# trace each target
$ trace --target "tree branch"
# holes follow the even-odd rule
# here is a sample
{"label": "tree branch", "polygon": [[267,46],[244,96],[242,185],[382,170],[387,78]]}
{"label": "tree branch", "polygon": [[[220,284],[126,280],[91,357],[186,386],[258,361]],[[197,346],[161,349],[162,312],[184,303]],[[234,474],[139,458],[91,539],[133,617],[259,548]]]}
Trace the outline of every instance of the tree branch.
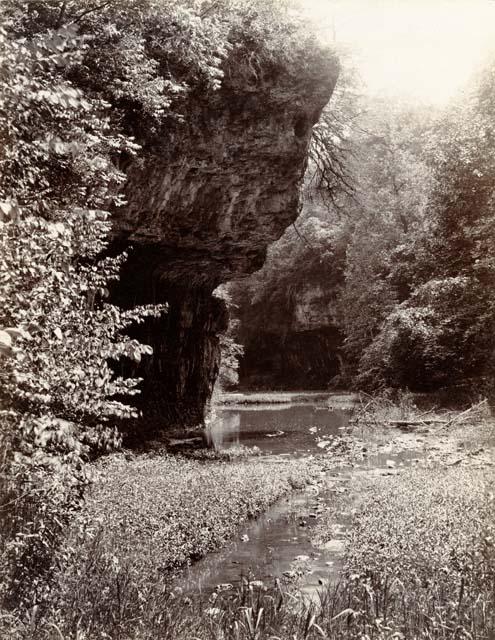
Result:
{"label": "tree branch", "polygon": [[74,19],[72,20],[71,24],[75,24],[79,22],[84,17],[89,14],[100,10],[103,9],[109,5],[113,3],[114,0],[107,0],[107,1],[97,6],[91,8],[84,11],[78,16]]}
{"label": "tree branch", "polygon": [[67,7],[67,0],[64,0],[61,5],[58,17],[56,21],[55,28],[56,29],[58,30],[62,25],[63,19],[64,19]]}

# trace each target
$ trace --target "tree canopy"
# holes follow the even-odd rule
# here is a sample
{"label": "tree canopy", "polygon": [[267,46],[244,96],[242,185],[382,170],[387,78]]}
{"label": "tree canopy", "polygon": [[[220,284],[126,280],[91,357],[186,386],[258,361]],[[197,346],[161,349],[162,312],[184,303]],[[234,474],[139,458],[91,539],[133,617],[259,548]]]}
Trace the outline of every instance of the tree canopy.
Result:
{"label": "tree canopy", "polygon": [[[322,288],[321,304],[331,308],[328,319],[341,333],[342,343],[334,355],[341,363],[340,375],[332,383],[369,389],[389,387],[429,390],[462,385],[488,389],[493,388],[494,347],[494,197],[495,175],[493,137],[494,114],[493,63],[472,82],[470,93],[444,112],[428,112],[424,108],[354,97],[350,106],[339,99],[338,91],[329,106],[329,112],[338,114],[343,126],[338,180],[315,183],[310,181],[310,197],[295,225],[271,248],[266,265],[247,281],[232,284],[241,324],[239,335],[249,342],[249,337],[279,324],[281,331],[290,331],[291,313],[306,286]],[[322,148],[320,141],[325,121],[315,129],[319,153]],[[334,132],[327,131],[325,141],[330,146]],[[340,83],[349,82],[344,71]]]}

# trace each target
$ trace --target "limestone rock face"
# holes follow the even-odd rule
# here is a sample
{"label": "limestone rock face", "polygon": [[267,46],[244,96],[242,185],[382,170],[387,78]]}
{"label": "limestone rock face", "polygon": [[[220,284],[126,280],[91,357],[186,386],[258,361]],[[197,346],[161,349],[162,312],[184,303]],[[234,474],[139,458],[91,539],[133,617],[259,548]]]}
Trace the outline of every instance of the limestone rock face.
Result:
{"label": "limestone rock face", "polygon": [[309,78],[300,78],[298,84],[288,74],[262,80],[257,84],[243,84],[243,75],[236,81],[226,79],[224,87],[206,103],[193,105],[186,122],[171,133],[163,143],[149,150],[141,163],[129,167],[125,193],[129,204],[123,209],[115,212],[116,230],[120,238],[145,250],[152,264],[154,278],[181,283],[188,277],[188,285],[213,287],[234,277],[261,268],[267,245],[280,237],[286,227],[297,217],[299,204],[299,187],[305,170],[312,127],[333,91],[337,76],[336,62],[322,55],[319,69],[313,69]]}
{"label": "limestone rock face", "polygon": [[298,332],[312,331],[335,325],[331,303],[328,296],[320,285],[309,286],[308,284],[298,295],[293,314],[291,331]]}
{"label": "limestone rock face", "polygon": [[225,78],[222,89],[208,99],[192,104],[184,122],[151,148],[146,149],[142,160],[130,164],[126,169],[128,180],[124,190],[129,204],[114,213],[114,243],[120,248],[132,248],[118,289],[114,294],[115,301],[124,306],[165,301],[170,303],[170,317],[161,323],[151,322],[137,330],[141,337],[151,339],[156,354],[137,372],[145,378],[140,408],[159,422],[199,422],[210,395],[218,366],[218,334],[225,322],[225,312],[210,294],[221,283],[262,267],[268,245],[280,237],[286,227],[296,219],[299,211],[301,182],[306,166],[312,127],[331,95],[338,75],[337,62],[325,51],[319,56],[314,56],[305,76],[294,79],[288,70],[252,77],[244,70]]}
{"label": "limestone rock face", "polygon": [[153,347],[153,356],[146,358],[138,368],[127,372],[144,378],[143,392],[136,399],[136,404],[143,414],[143,419],[138,425],[138,435],[170,425],[183,426],[194,426],[202,423],[218,372],[220,361],[220,352],[218,346],[218,334],[226,330],[228,322],[228,313],[223,301],[211,295],[210,290],[184,287],[168,289],[166,294],[170,311],[161,319],[151,319],[132,329],[132,336]]}
{"label": "limestone rock face", "polygon": [[244,354],[240,364],[240,387],[245,390],[274,389],[280,390],[325,389],[333,377],[339,373],[339,352],[342,345],[342,338],[336,326],[331,300],[331,294],[320,285],[308,283],[294,294],[295,300],[293,309],[287,311],[284,316],[274,315],[272,323],[260,331],[253,332],[248,329],[241,337],[244,347]]}
{"label": "limestone rock face", "polygon": [[239,373],[240,379],[240,389],[247,391],[254,390],[278,390],[282,391],[307,390],[325,390],[333,378],[340,372],[340,365],[338,353],[342,343],[342,339],[338,331],[332,326],[320,329],[290,333],[284,336],[280,334],[266,332],[252,338],[245,347],[245,353],[242,359]]}

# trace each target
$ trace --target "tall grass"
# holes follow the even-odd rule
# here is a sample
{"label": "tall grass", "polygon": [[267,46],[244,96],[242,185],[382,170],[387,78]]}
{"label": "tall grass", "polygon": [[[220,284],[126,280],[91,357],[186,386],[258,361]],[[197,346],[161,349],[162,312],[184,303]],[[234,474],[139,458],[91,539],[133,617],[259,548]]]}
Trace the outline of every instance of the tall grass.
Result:
{"label": "tall grass", "polygon": [[[495,477],[484,469],[451,467],[409,470],[392,479],[385,477],[362,480],[359,486],[360,500],[347,541],[346,568],[344,585],[349,613],[366,637],[387,638],[396,633],[408,638],[495,638],[495,505],[493,495]],[[319,535],[324,540],[331,521],[319,523]]]}
{"label": "tall grass", "polygon": [[156,590],[149,598],[145,610],[139,618],[129,619],[124,624],[112,616],[96,625],[76,623],[71,630],[63,619],[36,621],[35,615],[27,616],[22,620],[9,616],[0,616],[0,637],[4,640],[99,640],[111,638],[115,640],[306,640],[320,638],[331,640],[462,640],[493,640],[495,631],[493,605],[479,598],[469,612],[470,624],[466,613],[458,613],[459,601],[452,603],[456,611],[452,618],[447,618],[438,610],[448,604],[441,594],[431,592],[432,600],[428,610],[412,597],[402,600],[389,597],[394,584],[375,591],[368,584],[345,581],[322,590],[316,600],[309,600],[293,590],[284,589],[280,584],[266,590],[250,587],[247,583],[228,595],[219,595],[214,602],[203,602],[174,597]]}
{"label": "tall grass", "polygon": [[[315,600],[305,597],[293,586],[276,580],[267,586],[243,582],[239,588],[211,594],[202,601],[174,590],[170,578],[175,568],[216,548],[235,533],[238,522],[258,514],[292,487],[301,487],[310,479],[311,471],[298,464],[274,465],[256,460],[220,461],[192,461],[165,456],[127,456],[120,454],[99,462],[100,479],[55,556],[56,586],[44,608],[34,601],[28,606],[0,614],[0,640],[300,640],[320,638],[331,640],[495,640],[495,479],[490,468],[451,467],[410,469],[392,477],[361,477],[358,488],[359,499],[347,539],[345,567],[340,583],[323,589]],[[331,536],[334,509],[349,510],[345,494],[335,496],[334,508],[321,518],[316,533],[323,542]]]}
{"label": "tall grass", "polygon": [[[127,536],[127,561],[115,541],[102,530],[74,549],[72,571],[60,576],[60,593],[49,614],[42,616],[31,610],[21,620],[6,616],[0,618],[0,638],[16,640],[176,640],[299,640],[321,638],[332,640],[493,640],[495,636],[495,509],[493,495],[493,479],[485,470],[454,467],[440,470],[412,470],[397,477],[369,481],[361,486],[361,498],[347,542],[346,567],[340,583],[322,590],[316,599],[304,598],[294,585],[286,585],[277,580],[268,586],[243,581],[239,588],[212,594],[202,601],[176,592],[156,564],[154,572],[142,558],[141,542]],[[322,521],[320,528],[330,530],[330,522]]]}

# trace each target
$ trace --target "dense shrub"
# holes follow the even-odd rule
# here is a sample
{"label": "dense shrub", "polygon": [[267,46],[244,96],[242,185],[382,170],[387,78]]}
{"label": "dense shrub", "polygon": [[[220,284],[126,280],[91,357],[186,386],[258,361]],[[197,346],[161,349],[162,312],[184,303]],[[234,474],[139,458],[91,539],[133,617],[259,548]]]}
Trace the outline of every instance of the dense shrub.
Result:
{"label": "dense shrub", "polygon": [[120,442],[113,422],[134,414],[122,399],[137,391],[138,380],[114,377],[108,360],[124,355],[137,359],[151,350],[121,333],[129,324],[161,309],[138,309],[126,314],[105,303],[110,281],[116,277],[122,258],[95,261],[106,245],[110,224],[107,206],[123,204],[116,191],[125,177],[114,165],[111,158],[117,151],[135,152],[137,148],[133,142],[109,128],[108,106],[102,99],[87,96],[64,77],[64,68],[82,58],[87,45],[73,27],[38,34],[31,39],[14,38],[4,27],[0,31],[0,135],[3,143],[0,158],[0,369],[0,436],[4,453],[0,464],[1,486],[1,555],[0,594],[10,606],[29,606],[42,602],[49,590],[49,578],[53,569],[52,554],[58,543],[64,526],[77,507],[88,478],[84,464],[90,454],[110,449]]}
{"label": "dense shrub", "polygon": [[468,382],[473,378],[478,385],[483,375],[493,374],[495,347],[493,336],[494,321],[488,293],[475,278],[457,276],[453,278],[433,279],[415,290],[409,299],[393,311],[383,323],[377,336],[364,352],[360,360],[358,382],[362,386],[375,388],[381,384],[385,386],[429,390]]}

